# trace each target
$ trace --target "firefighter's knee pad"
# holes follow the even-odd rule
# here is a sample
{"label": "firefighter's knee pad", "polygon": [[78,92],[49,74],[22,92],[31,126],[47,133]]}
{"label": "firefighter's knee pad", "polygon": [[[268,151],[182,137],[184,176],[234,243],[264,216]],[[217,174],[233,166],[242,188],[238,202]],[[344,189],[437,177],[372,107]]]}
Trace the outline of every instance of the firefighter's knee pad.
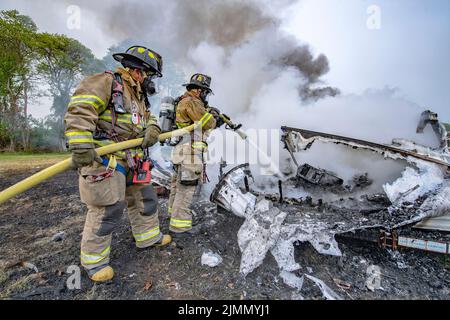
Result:
{"label": "firefighter's knee pad", "polygon": [[127,201],[120,201],[112,205],[105,207],[105,212],[101,222],[98,230],[96,233],[97,236],[105,236],[111,234],[117,226],[120,219],[127,204]]}
{"label": "firefighter's knee pad", "polygon": [[197,180],[190,180],[180,181],[180,184],[186,186],[197,186],[199,182],[199,179],[195,179]]}
{"label": "firefighter's knee pad", "polygon": [[157,195],[152,185],[149,185],[144,188],[141,191],[144,207],[143,215],[146,216],[150,216],[156,213],[158,208],[158,200]]}

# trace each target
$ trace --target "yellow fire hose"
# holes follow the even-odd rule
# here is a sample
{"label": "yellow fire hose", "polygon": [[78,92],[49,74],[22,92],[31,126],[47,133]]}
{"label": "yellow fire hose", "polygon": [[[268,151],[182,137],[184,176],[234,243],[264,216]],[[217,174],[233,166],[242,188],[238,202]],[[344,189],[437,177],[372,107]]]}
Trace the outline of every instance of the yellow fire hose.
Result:
{"label": "yellow fire hose", "polygon": [[[70,157],[31,176],[6,189],[0,193],[0,204],[40,183],[41,182],[55,175],[65,171],[71,168],[71,157]],[[143,138],[139,138],[109,145],[101,147],[96,149],[97,154],[100,156],[117,152],[123,150],[139,146],[143,143]],[[175,137],[181,136],[195,129],[200,124],[193,124],[187,127],[162,134],[159,137],[159,141],[163,141]]]}

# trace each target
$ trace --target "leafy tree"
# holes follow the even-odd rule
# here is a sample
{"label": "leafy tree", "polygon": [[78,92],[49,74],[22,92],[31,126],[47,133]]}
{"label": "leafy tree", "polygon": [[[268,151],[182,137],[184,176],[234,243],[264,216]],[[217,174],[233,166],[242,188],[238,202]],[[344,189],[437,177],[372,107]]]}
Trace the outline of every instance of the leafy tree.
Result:
{"label": "leafy tree", "polygon": [[0,123],[0,148],[2,149],[7,147],[8,145],[9,147],[11,137],[5,125],[1,122]]}
{"label": "leafy tree", "polygon": [[14,151],[20,137],[23,148],[29,147],[28,103],[30,94],[32,87],[32,75],[34,57],[35,55],[32,48],[32,41],[37,31],[37,27],[29,17],[22,15],[16,10],[0,11],[0,56],[0,122],[10,143],[9,149]]}
{"label": "leafy tree", "polygon": [[32,133],[31,131],[30,142],[31,147],[33,150],[44,151],[59,151],[59,141],[58,137],[54,133],[54,121],[50,115],[44,119],[31,119]]}
{"label": "leafy tree", "polygon": [[42,129],[43,123],[38,124],[29,114],[29,102],[39,96],[39,88],[46,84],[49,88],[48,92],[53,99],[51,116],[46,120],[45,130],[49,130],[49,135],[57,139],[47,139],[46,143],[56,145],[59,150],[65,149],[64,127],[63,118],[70,99],[71,92],[84,75],[105,70],[103,63],[94,57],[91,51],[79,42],[64,35],[44,33],[40,33],[31,18],[20,14],[16,9],[8,11],[0,11],[0,75],[0,119],[1,147],[5,148],[5,142],[9,143],[8,148],[13,151],[19,148],[28,149],[32,146],[30,140],[31,130]]}
{"label": "leafy tree", "polygon": [[99,60],[95,58],[91,51],[76,40],[69,38],[64,35],[58,35],[45,33],[41,33],[36,37],[35,46],[40,58],[37,70],[42,77],[46,80],[49,86],[49,91],[53,99],[51,110],[53,127],[58,138],[58,145],[60,150],[65,150],[64,125],[63,119],[70,99],[71,92],[81,79],[85,75],[97,72],[101,72],[104,68],[103,63]]}

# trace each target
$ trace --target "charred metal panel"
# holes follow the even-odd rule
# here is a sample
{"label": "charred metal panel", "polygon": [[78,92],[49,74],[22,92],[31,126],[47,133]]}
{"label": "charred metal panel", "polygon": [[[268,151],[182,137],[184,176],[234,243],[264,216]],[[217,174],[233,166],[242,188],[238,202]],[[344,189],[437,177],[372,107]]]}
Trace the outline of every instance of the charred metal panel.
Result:
{"label": "charred metal panel", "polygon": [[343,180],[332,173],[326,170],[316,168],[308,164],[304,164],[298,168],[297,173],[297,177],[305,180],[313,184],[320,185],[328,186],[335,185],[343,185]]}
{"label": "charred metal panel", "polygon": [[300,138],[304,140],[301,142],[305,144],[303,149],[309,149],[316,139],[320,139],[326,142],[330,142],[338,144],[343,144],[353,148],[358,148],[370,150],[384,155],[389,153],[397,155],[406,159],[410,157],[434,163],[443,166],[449,169],[450,165],[441,155],[439,159],[407,150],[405,150],[395,147],[376,143],[358,139],[330,134],[283,126],[281,129],[285,134],[282,139],[285,143],[286,147],[290,147],[289,150],[295,151],[295,148],[292,148],[292,141],[290,141],[289,133],[294,132],[300,135]]}

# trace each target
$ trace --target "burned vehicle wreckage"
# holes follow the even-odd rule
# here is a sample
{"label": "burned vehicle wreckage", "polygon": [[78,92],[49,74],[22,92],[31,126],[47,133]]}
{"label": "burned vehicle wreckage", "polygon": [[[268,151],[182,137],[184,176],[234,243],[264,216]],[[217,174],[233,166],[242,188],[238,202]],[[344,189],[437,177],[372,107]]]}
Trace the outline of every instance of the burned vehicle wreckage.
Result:
{"label": "burned vehicle wreckage", "polygon": [[[238,234],[238,240],[242,255],[240,270],[242,274],[246,275],[260,265],[269,250],[279,265],[281,278],[297,287],[301,287],[303,280],[292,273],[300,268],[294,257],[294,245],[297,241],[308,242],[321,254],[340,256],[341,252],[335,237],[347,237],[376,242],[381,246],[394,250],[402,247],[424,250],[449,255],[449,237],[445,232],[450,231],[450,195],[449,164],[444,153],[439,152],[416,145],[414,150],[408,149],[411,143],[407,141],[394,141],[394,145],[388,146],[350,138],[286,127],[282,127],[284,143],[298,169],[295,177],[281,183],[279,194],[262,194],[251,190],[249,183],[252,179],[248,164],[237,166],[224,175],[211,196],[211,200],[226,210],[246,219]],[[372,182],[367,174],[355,178],[352,186],[343,186],[343,180],[333,173],[307,164],[299,166],[294,153],[309,148],[316,140],[329,143],[342,144],[354,149],[366,149],[380,154],[384,157],[405,160],[408,164],[401,177],[392,183],[383,185],[384,194],[362,194],[358,200],[350,196],[355,189],[362,190]],[[325,202],[321,199],[303,198],[284,198],[282,188],[295,188],[302,184],[307,188],[333,188],[335,192],[348,195],[335,201]],[[423,229],[444,231],[438,239],[425,234],[421,237],[409,230]],[[305,275],[319,285],[325,294],[331,294],[318,279]]]}
{"label": "burned vehicle wreckage", "polygon": [[[434,130],[437,136],[442,138],[437,149],[425,147],[403,139],[395,139],[391,146],[324,133],[282,126],[282,142],[296,168],[294,175],[278,181],[278,192],[264,192],[254,186],[255,180],[248,164],[241,164],[223,174],[222,165],[220,179],[210,196],[210,201],[218,205],[218,210],[231,213],[245,219],[237,234],[239,248],[241,252],[240,273],[245,277],[262,264],[269,251],[278,265],[281,279],[291,287],[301,290],[305,277],[319,287],[325,299],[338,299],[342,298],[321,280],[305,273],[299,277],[300,264],[296,261],[294,253],[297,243],[309,243],[320,255],[342,256],[339,244],[340,240],[350,239],[377,245],[393,252],[400,249],[420,250],[447,256],[450,252],[450,175],[448,157],[447,134],[443,135],[440,130]],[[349,183],[335,173],[305,163],[300,165],[296,155],[309,148],[317,141],[329,144],[337,144],[357,151],[363,150],[377,154],[383,158],[401,162],[405,165],[401,176],[395,180],[382,184],[382,192],[373,193],[371,188],[372,178],[367,173],[356,175]],[[305,190],[304,196],[291,197],[289,191],[299,188]],[[321,198],[324,191],[331,193],[336,197]],[[418,125],[422,130],[426,122]]]}

